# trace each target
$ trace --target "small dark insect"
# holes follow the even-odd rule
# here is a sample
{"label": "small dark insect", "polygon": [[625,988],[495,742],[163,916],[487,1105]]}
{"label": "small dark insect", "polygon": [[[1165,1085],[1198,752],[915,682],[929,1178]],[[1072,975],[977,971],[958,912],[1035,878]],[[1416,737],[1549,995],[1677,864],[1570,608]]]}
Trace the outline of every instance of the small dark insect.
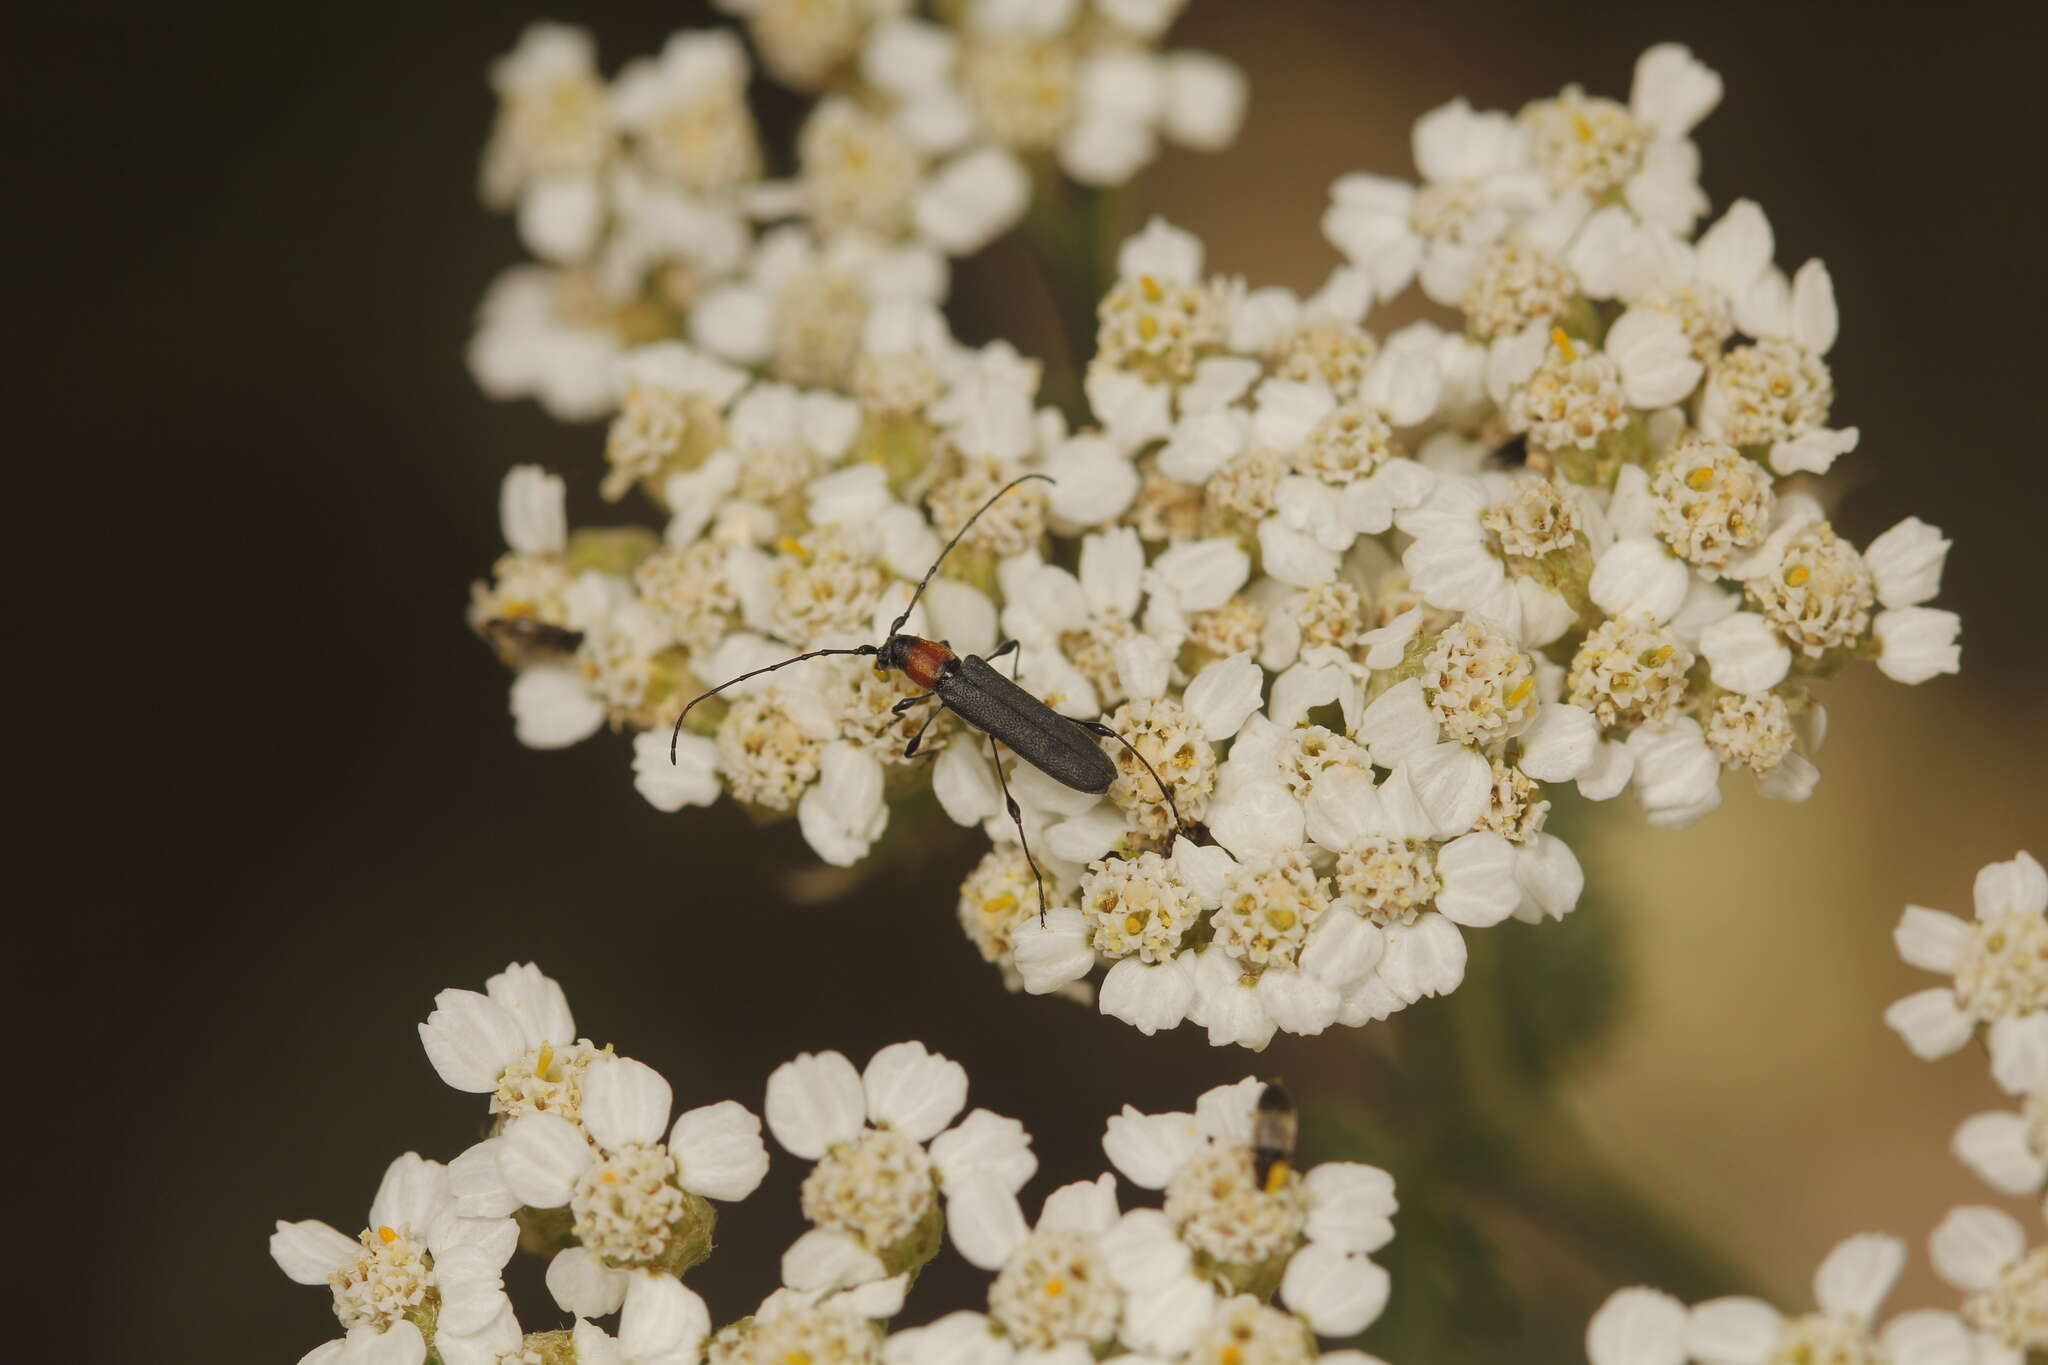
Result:
{"label": "small dark insect", "polygon": [[1254,1114],[1252,1141],[1255,1185],[1264,1192],[1275,1193],[1285,1186],[1292,1173],[1292,1159],[1297,1137],[1298,1115],[1291,1097],[1283,1085],[1276,1080],[1265,1083],[1258,1099]]}
{"label": "small dark insect", "polygon": [[[946,643],[903,633],[902,628],[943,561],[979,517],[1011,490],[1030,480],[1054,481],[1047,475],[1033,473],[1014,480],[992,495],[967,521],[941,551],[882,644],[814,650],[734,677],[691,700],[677,719],[672,737],[671,761],[676,762],[679,734],[690,709],[710,696],[747,679],[803,661],[826,656],[874,656],[878,670],[898,669],[926,693],[899,701],[892,710],[899,715],[934,699],[990,738],[991,755],[1007,808],[1037,883],[1041,924],[1047,910],[1042,878],[1025,836],[1020,807],[1009,791],[996,746],[999,740],[1029,764],[1076,791],[1105,795],[1118,776],[1117,767],[1094,740],[1104,738],[1120,742],[1154,779],[1178,829],[1185,829],[1171,791],[1141,752],[1107,725],[1065,717],[992,667],[990,662],[1018,649],[1015,639],[1000,645],[985,658],[957,656]],[[937,710],[933,711],[906,746],[905,757],[915,756]]]}
{"label": "small dark insect", "polygon": [[524,617],[499,617],[484,621],[479,629],[507,663],[538,654],[573,654],[583,641],[583,633]]}

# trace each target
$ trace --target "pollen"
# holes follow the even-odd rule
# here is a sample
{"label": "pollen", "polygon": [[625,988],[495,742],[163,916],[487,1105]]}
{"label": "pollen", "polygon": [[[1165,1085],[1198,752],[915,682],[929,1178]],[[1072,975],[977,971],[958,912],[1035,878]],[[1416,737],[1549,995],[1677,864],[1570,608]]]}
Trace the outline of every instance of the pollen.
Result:
{"label": "pollen", "polygon": [[1284,1160],[1275,1162],[1268,1171],[1264,1187],[1268,1194],[1278,1193],[1289,1181],[1291,1174],[1291,1166]]}
{"label": "pollen", "polygon": [[1138,329],[1142,338],[1147,341],[1155,340],[1158,336],[1160,331],[1160,325],[1156,316],[1148,314],[1138,320]]}
{"label": "pollen", "polygon": [[1595,136],[1595,130],[1591,122],[1584,114],[1574,113],[1572,117],[1573,133],[1582,142],[1591,143]]}
{"label": "pollen", "polygon": [[1526,678],[1509,692],[1506,699],[1506,704],[1509,709],[1520,707],[1534,691],[1535,683],[1533,678]]}
{"label": "pollen", "polygon": [[1143,930],[1146,922],[1145,917],[1136,914],[1126,915],[1124,922],[1124,928],[1127,935],[1135,936]]}
{"label": "pollen", "polygon": [[1701,465],[1686,473],[1684,480],[1687,486],[1696,491],[1704,491],[1714,485],[1716,473],[1712,465]]}
{"label": "pollen", "polygon": [[554,1052],[551,1043],[544,1042],[538,1051],[534,1065],[534,1073],[537,1078],[544,1080],[551,1079],[548,1074],[553,1064],[554,1058]]}
{"label": "pollen", "polygon": [[1016,895],[1006,892],[985,900],[982,905],[983,913],[992,915],[1005,914],[1014,910],[1019,903]]}
{"label": "pollen", "polygon": [[377,1230],[378,1237],[387,1245],[398,1240],[400,1234],[394,1229],[388,1226],[380,1226]]}
{"label": "pollen", "polygon": [[1803,586],[1811,576],[1811,572],[1809,568],[1803,565],[1795,565],[1784,573],[1784,580],[1787,585],[1793,587]]}
{"label": "pollen", "polygon": [[1576,349],[1570,337],[1562,327],[1553,327],[1550,338],[1562,354],[1565,361],[1569,363],[1576,360]]}
{"label": "pollen", "polygon": [[1043,1288],[1046,1295],[1056,1297],[1065,1292],[1066,1287],[1065,1280],[1058,1278],[1054,1278],[1045,1282]]}
{"label": "pollen", "polygon": [[1147,301],[1155,303],[1160,302],[1164,296],[1164,292],[1157,278],[1149,274],[1140,277],[1140,287]]}
{"label": "pollen", "polygon": [[781,553],[795,556],[801,559],[808,560],[811,556],[811,552],[799,541],[791,537],[784,536],[776,541],[776,549]]}

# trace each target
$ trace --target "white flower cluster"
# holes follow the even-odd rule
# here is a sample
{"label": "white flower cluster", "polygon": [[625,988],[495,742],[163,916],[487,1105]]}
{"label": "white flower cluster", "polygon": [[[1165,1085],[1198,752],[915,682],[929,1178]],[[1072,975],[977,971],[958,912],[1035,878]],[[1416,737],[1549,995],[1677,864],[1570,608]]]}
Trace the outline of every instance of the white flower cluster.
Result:
{"label": "white flower cluster", "polygon": [[[1932,607],[1949,541],[1911,517],[1857,551],[1802,486],[1856,442],[1830,423],[1835,306],[1824,266],[1779,272],[1763,211],[1742,200],[1694,240],[1704,206],[1690,131],[1720,97],[1720,79],[1677,46],[1645,53],[1628,106],[1569,90],[1512,116],[1452,103],[1416,125],[1420,185],[1361,175],[1339,181],[1324,227],[1348,260],[1310,297],[1206,273],[1200,240],[1159,220],[1122,244],[1084,384],[1097,426],[1076,429],[1038,398],[1038,367],[1004,343],[958,344],[930,295],[758,287],[751,351],[660,341],[622,356],[607,492],[639,487],[670,515],[665,531],[566,531],[559,480],[515,469],[503,498],[507,554],[472,613],[519,671],[512,702],[523,740],[562,745],[610,724],[633,730],[636,785],[664,810],[732,795],[761,814],[793,814],[820,857],[847,865],[866,855],[923,774],[954,821],[984,825],[994,847],[961,888],[964,931],[1013,987],[1086,996],[1147,1033],[1189,1021],[1236,1045],[1378,1019],[1463,980],[1466,929],[1564,916],[1582,890],[1577,859],[1545,826],[1555,783],[1600,801],[1631,790],[1653,825],[1686,825],[1719,805],[1723,773],[1746,769],[1770,797],[1808,796],[1826,717],[1810,685],[1856,657],[1907,683],[1957,668],[1956,617]],[[1032,856],[1008,818],[988,745],[898,676],[841,658],[759,677],[693,710],[673,764],[666,732],[689,698],[742,672],[813,649],[878,643],[943,544],[994,491],[1025,472],[1049,475],[999,501],[945,561],[907,629],[975,655],[1015,640],[1014,676],[1058,712],[1115,729],[1117,781],[1098,799],[1003,755]],[[1419,322],[1376,338],[1364,318],[1415,280],[1462,325]],[[786,331],[778,300],[842,298],[845,312]],[[847,32],[884,32],[872,6],[846,5]],[[788,17],[763,0],[748,7],[759,40]],[[845,267],[868,284],[895,276],[874,256]],[[832,253],[787,239],[806,272]],[[927,718],[929,768],[905,756]],[[971,13],[1052,12],[1073,7],[985,5]],[[763,242],[755,273],[786,247]]]}
{"label": "white flower cluster", "polygon": [[[1999,1208],[1973,1205],[1951,1209],[1931,1235],[1928,1248],[1935,1271],[1963,1295],[1959,1309],[1906,1311],[1877,1327],[1876,1311],[1905,1264],[1905,1244],[1896,1237],[1868,1233],[1848,1238],[1831,1252],[1814,1277],[1815,1312],[1788,1316],[1758,1300],[1735,1296],[1688,1307],[1653,1288],[1629,1288],[1612,1295],[1588,1328],[1588,1352],[1593,1365],[1757,1365],[1783,1361],[1827,1361],[1857,1365],[2018,1365],[2048,1350],[2048,1241],[2032,1244],[2020,1222]],[[1952,976],[1954,982],[1898,1001],[1885,1016],[1918,1056],[1933,1059],[1959,1050],[1984,1025],[1994,1079],[2008,1092],[2025,1097],[2023,1112],[1978,1114],[1959,1127],[1952,1147],[1959,1158],[2000,1193],[2022,1198],[2041,1194],[2048,1169],[2048,872],[2026,852],[1981,869],[1975,883],[1976,922],[1909,905],[1893,936],[1906,962]]]}
{"label": "white flower cluster", "polygon": [[[1164,1191],[1164,1208],[1121,1208],[1113,1173],[1053,1190],[1035,1224],[1026,1223],[1017,1194],[1037,1170],[1030,1136],[1017,1121],[966,1106],[965,1070],[913,1041],[882,1048],[861,1071],[840,1053],[804,1054],[774,1070],[763,1107],[774,1140],[809,1166],[800,1197],[810,1228],[782,1257],[782,1286],[753,1312],[714,1332],[710,1309],[683,1278],[710,1254],[716,1217],[709,1201],[736,1202],[755,1192],[770,1163],[759,1118],[730,1100],[672,1116],[672,1090],[655,1070],[578,1038],[561,988],[530,963],[491,977],[485,992],[444,991],[419,1031],[430,1062],[454,1089],[489,1096],[490,1135],[445,1166],[408,1153],[390,1166],[358,1238],[320,1222],[278,1223],[271,1254],[293,1280],[329,1287],[344,1335],[303,1357],[327,1365],[499,1365],[499,1361],[548,1365],[922,1365],[1116,1359],[1132,1364],[1375,1365],[1358,1351],[1320,1352],[1316,1338],[1352,1336],[1376,1320],[1388,1299],[1388,1276],[1369,1256],[1393,1238],[1394,1184],[1383,1170],[1340,1161],[1297,1172],[1289,1153],[1262,1149],[1253,1116],[1264,1085],[1253,1078],[1203,1094],[1192,1113],[1124,1114],[1110,1121],[1102,1146],[1114,1168],[1140,1189]],[[962,1257],[991,1276],[987,1313],[957,1313],[924,1327],[889,1331],[910,1283],[949,1238]],[[515,1248],[547,1256],[546,1287],[568,1327],[525,1331],[502,1283]]]}
{"label": "white flower cluster", "polygon": [[1155,50],[1185,0],[978,0],[949,7],[945,25],[912,18],[907,0],[729,0],[724,7],[744,17],[768,74],[802,91],[825,91],[797,133],[793,176],[771,181],[759,129],[746,98],[752,62],[732,30],[679,31],[656,57],[631,61],[609,82],[599,74],[592,38],[577,27],[536,23],[490,71],[500,108],[481,171],[485,202],[515,214],[521,240],[540,260],[501,275],[484,298],[469,360],[478,382],[496,398],[533,397],[562,419],[602,417],[621,401],[613,371],[628,348],[682,336],[710,352],[802,384],[844,382],[857,356],[863,315],[892,297],[936,301],[945,294],[948,257],[971,254],[1019,221],[1039,180],[1062,173],[1091,186],[1121,184],[1152,159],[1160,138],[1211,150],[1234,140],[1246,102],[1242,74],[1218,57]]}

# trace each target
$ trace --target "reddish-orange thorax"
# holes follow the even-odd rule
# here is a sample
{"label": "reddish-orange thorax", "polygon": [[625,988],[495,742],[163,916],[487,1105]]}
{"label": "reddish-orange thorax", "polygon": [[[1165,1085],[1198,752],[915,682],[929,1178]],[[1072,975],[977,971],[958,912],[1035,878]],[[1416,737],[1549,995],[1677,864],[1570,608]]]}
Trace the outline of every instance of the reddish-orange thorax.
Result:
{"label": "reddish-orange thorax", "polygon": [[903,664],[903,672],[916,685],[929,690],[934,688],[946,666],[956,659],[955,654],[944,645],[934,641],[918,640],[906,652]]}

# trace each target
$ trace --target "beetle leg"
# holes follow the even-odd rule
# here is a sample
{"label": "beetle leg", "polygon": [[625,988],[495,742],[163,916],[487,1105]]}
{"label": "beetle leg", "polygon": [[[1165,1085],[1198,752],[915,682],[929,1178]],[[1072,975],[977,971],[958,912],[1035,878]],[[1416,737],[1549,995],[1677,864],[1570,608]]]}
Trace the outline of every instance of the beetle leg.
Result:
{"label": "beetle leg", "polygon": [[936,697],[936,693],[926,693],[907,697],[900,700],[891,707],[891,714],[901,716],[913,707],[931,701]]}
{"label": "beetle leg", "polygon": [[1109,726],[1098,721],[1075,720],[1075,725],[1097,736],[1117,740],[1153,778],[1172,816],[1176,831],[1185,831],[1187,827],[1179,814],[1176,803],[1170,789],[1143,754],[1123,736]]}
{"label": "beetle leg", "polygon": [[[932,711],[906,746],[903,756],[907,759],[917,756],[924,735],[944,709],[942,705]],[[936,693],[926,695],[936,697]]]}
{"label": "beetle leg", "polygon": [[992,760],[1003,795],[1008,815],[1016,826],[1022,850],[1033,873],[1038,893],[1040,926],[1044,927],[1047,907],[1041,872],[1030,850],[1019,806],[1009,790],[994,737],[990,735],[989,740]]}

